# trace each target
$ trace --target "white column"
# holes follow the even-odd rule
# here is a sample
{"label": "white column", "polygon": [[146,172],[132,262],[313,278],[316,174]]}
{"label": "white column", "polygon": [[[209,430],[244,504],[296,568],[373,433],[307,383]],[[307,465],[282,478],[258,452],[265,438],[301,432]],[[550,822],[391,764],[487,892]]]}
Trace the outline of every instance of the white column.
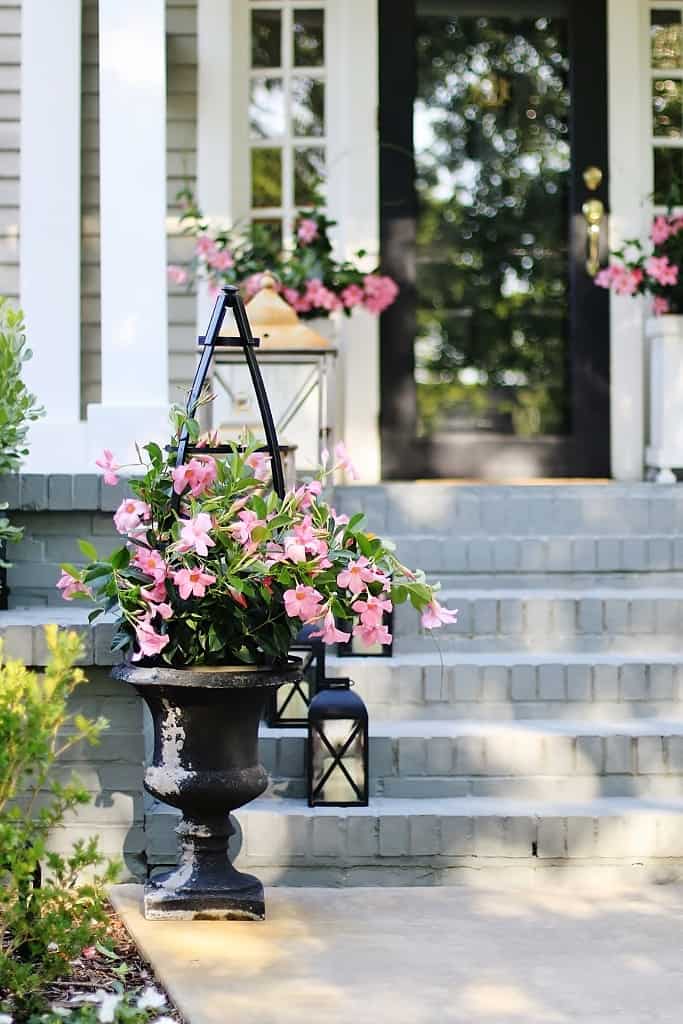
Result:
{"label": "white column", "polygon": [[[379,181],[377,116],[378,98],[378,16],[376,0],[330,0],[327,10],[326,43],[328,70],[326,123],[328,136],[328,183],[330,216],[339,222],[337,240],[344,255],[348,257],[361,248],[368,251],[368,270],[377,265],[379,250]],[[340,334],[340,400],[343,437],[361,474],[361,481],[369,483],[379,480],[381,467],[379,428],[380,396],[378,319],[362,311],[356,311],[350,320],[343,319]]]}
{"label": "white column", "polygon": [[166,184],[165,121],[166,115],[165,0],[99,0],[99,55],[102,381],[101,404],[89,406],[89,443],[92,453],[107,444],[121,459],[131,454],[134,440],[164,439],[167,433],[168,345],[166,263]]}
{"label": "white column", "polygon": [[[641,236],[644,225],[643,205],[648,190],[645,167],[650,158],[648,135],[643,126],[643,47],[647,45],[640,0],[608,0],[610,196],[610,248],[617,247],[626,239]],[[642,480],[645,440],[645,353],[642,300],[611,296],[611,363],[610,367],[611,429],[611,461],[613,478],[625,480]]]}
{"label": "white column", "polygon": [[33,359],[25,365],[24,378],[46,409],[47,417],[31,429],[31,454],[26,468],[37,473],[55,468],[55,450],[60,451],[59,470],[83,468],[85,432],[80,421],[80,94],[81,72],[81,0],[62,0],[57,19],[45,0],[24,0],[22,5],[21,132],[20,292]]}

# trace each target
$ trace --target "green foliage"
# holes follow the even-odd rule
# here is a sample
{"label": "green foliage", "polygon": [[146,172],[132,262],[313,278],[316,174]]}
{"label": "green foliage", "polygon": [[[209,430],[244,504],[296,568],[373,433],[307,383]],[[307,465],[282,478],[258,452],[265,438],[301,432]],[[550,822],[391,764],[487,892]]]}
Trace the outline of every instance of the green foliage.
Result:
{"label": "green foliage", "polygon": [[45,633],[50,656],[44,675],[33,673],[17,660],[0,660],[0,989],[10,992],[17,1007],[31,1006],[44,984],[69,972],[69,960],[104,935],[105,921],[104,886],[115,878],[116,865],[105,864],[95,839],[77,842],[64,857],[48,849],[49,834],[62,825],[66,814],[89,802],[89,796],[75,778],[65,783],[54,776],[60,758],[79,742],[96,743],[107,721],[89,719],[69,711],[68,702],[75,689],[86,680],[81,670],[73,666],[82,653],[81,641],[74,632],[59,632],[56,626],[48,626]]}
{"label": "green foliage", "polygon": [[99,990],[93,994],[80,997],[80,1004],[71,1002],[67,1006],[61,1005],[53,1007],[47,1012],[35,1014],[29,1018],[28,1024],[63,1024],[65,1017],[72,1024],[100,1024],[105,1021],[114,1024],[175,1024],[172,1018],[165,1015],[166,999],[159,991],[150,987],[143,990],[138,989],[126,991],[121,982],[115,982],[112,991]]}
{"label": "green foliage", "polygon": [[36,396],[29,392],[21,377],[22,366],[33,355],[27,346],[23,312],[13,309],[6,298],[0,298],[0,474],[19,470],[22,457],[29,452],[26,445],[29,424],[43,415],[44,410],[38,405]]}
{"label": "green foliage", "polygon": [[[0,568],[6,568],[10,565],[2,558],[3,543],[12,542],[10,543],[18,542],[21,538],[23,534],[23,529],[12,525],[6,516],[0,515]],[[8,508],[7,503],[0,503],[0,514]]]}

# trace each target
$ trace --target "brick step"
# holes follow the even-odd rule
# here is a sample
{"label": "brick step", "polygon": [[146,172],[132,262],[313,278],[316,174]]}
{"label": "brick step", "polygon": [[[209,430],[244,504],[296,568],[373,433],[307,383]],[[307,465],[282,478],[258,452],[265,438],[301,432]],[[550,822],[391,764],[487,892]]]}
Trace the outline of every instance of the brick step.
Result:
{"label": "brick step", "polygon": [[[683,720],[670,722],[634,719],[621,722],[550,721],[502,722],[430,720],[371,722],[369,760],[372,794],[379,796],[425,798],[448,796],[548,797],[561,795],[567,799],[584,799],[596,796],[683,796]],[[263,728],[259,746],[261,759],[272,779],[271,792],[283,796],[305,796],[305,731]]]}
{"label": "brick step", "polygon": [[[516,800],[465,797],[424,800],[373,798],[367,808],[309,808],[300,800],[262,797],[237,813],[239,828],[232,846],[238,868],[256,871],[261,878],[272,884],[448,884],[475,882],[482,871],[515,868],[535,872],[546,867],[630,869],[657,881],[678,879],[683,865],[683,799],[598,798],[586,801]],[[151,866],[176,862],[172,828],[177,816],[159,807],[151,810],[147,818],[148,862]]]}
{"label": "brick step", "polygon": [[606,574],[608,578],[616,574],[625,574],[625,579],[633,579],[634,574],[648,574],[644,578],[683,570],[683,537],[672,534],[657,534],[600,536],[564,535],[525,536],[521,535],[463,536],[451,532],[438,535],[416,533],[392,536],[399,558],[410,566],[417,566],[428,573],[440,576],[455,574],[493,574],[494,579],[505,574],[575,574],[578,585],[589,574]]}
{"label": "brick step", "polygon": [[438,595],[441,602],[458,609],[458,621],[433,634],[421,628],[418,614],[408,605],[398,606],[394,617],[395,648],[399,653],[415,650],[492,650],[523,646],[529,649],[638,650],[683,650],[683,601],[678,588],[654,587],[640,588],[591,588],[578,591],[571,589],[502,590],[445,589]]}
{"label": "brick step", "polygon": [[654,485],[645,483],[553,484],[536,486],[494,485],[472,485],[441,482],[412,482],[369,486],[354,485],[335,488],[334,503],[339,511],[349,514],[364,511],[373,530],[391,535],[412,534],[436,534],[458,536],[491,535],[535,536],[580,534],[591,536],[659,534],[669,535],[683,532],[683,489],[677,485]]}
{"label": "brick step", "polygon": [[678,718],[683,708],[683,654],[667,652],[647,655],[597,652],[566,652],[514,650],[502,652],[448,652],[441,655],[432,648],[432,652],[396,655],[390,658],[330,658],[327,669],[329,676],[350,676],[368,707],[371,719],[479,719],[492,720],[564,718],[615,721],[636,717]]}

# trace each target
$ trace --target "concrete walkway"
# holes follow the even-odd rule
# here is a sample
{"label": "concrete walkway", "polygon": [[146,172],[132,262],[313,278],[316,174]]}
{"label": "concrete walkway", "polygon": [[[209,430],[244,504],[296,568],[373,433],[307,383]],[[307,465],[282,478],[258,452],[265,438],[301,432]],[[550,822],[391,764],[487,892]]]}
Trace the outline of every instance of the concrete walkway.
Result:
{"label": "concrete walkway", "polygon": [[663,886],[616,894],[537,891],[495,892],[466,888],[277,888],[267,891],[267,922],[146,922],[141,916],[141,886],[125,885],[114,888],[113,902],[142,951],[190,1024],[395,1024],[566,1024],[675,1024],[683,1022],[683,887]]}

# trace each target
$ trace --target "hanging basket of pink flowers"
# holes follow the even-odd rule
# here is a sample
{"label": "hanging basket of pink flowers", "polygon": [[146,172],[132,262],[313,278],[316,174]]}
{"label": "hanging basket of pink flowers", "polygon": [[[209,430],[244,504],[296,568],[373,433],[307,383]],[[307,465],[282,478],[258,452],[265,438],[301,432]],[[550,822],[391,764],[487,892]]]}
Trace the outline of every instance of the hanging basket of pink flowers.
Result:
{"label": "hanging basket of pink flowers", "polygon": [[336,312],[349,316],[358,307],[378,316],[396,300],[399,290],[394,279],[377,271],[365,272],[357,264],[368,255],[362,250],[355,252],[354,261],[340,261],[334,255],[329,230],[336,224],[318,207],[298,213],[293,244],[289,251],[283,252],[279,241],[268,227],[257,222],[245,227],[215,229],[204,217],[191,190],[186,187],[176,196],[183,212],[180,219],[182,230],[194,240],[193,256],[186,264],[169,264],[168,273],[171,284],[192,287],[198,281],[206,282],[213,297],[224,285],[239,285],[246,301],[260,289],[262,274],[266,266],[275,277],[277,290],[303,319],[325,318]]}
{"label": "hanging basket of pink flowers", "polygon": [[652,311],[656,316],[683,313],[683,282],[680,278],[680,269],[683,262],[683,217],[671,212],[654,217],[647,248],[637,239],[627,240],[621,248],[610,253],[610,264],[596,274],[595,282],[597,286],[609,289],[618,295],[646,295],[652,298]]}

